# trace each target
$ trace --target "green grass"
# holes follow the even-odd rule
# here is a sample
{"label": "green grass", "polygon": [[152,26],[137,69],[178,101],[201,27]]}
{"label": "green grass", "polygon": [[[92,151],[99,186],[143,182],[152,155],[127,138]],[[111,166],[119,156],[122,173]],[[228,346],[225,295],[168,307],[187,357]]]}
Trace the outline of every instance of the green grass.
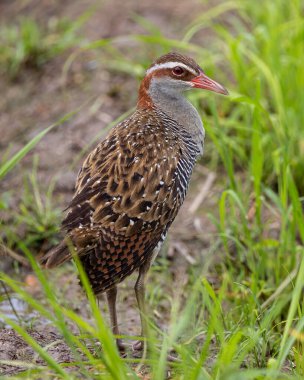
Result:
{"label": "green grass", "polygon": [[[9,226],[3,225],[3,232],[7,240],[12,247],[18,246],[18,242],[22,240],[24,244],[33,250],[39,252],[43,245],[51,246],[55,244],[59,241],[54,238],[59,232],[61,214],[61,210],[54,204],[53,189],[54,191],[55,181],[51,182],[46,192],[44,187],[42,192],[37,175],[37,170],[38,162],[36,158],[34,162],[33,169],[23,181],[23,190],[21,198],[16,211],[10,212]],[[9,199],[8,202],[2,201],[2,207],[7,213],[10,206]],[[22,234],[18,233],[18,231],[22,231]]]}
{"label": "green grass", "polygon": [[[217,234],[212,237],[212,245],[218,247],[215,255],[211,255],[204,265],[194,265],[189,271],[189,280],[176,294],[160,292],[155,284],[168,282],[166,259],[160,259],[152,270],[148,291],[148,301],[151,309],[160,312],[158,304],[165,300],[171,307],[170,321],[167,332],[161,332],[152,324],[149,356],[141,362],[135,359],[120,359],[110,333],[92,295],[83,272],[79,266],[80,276],[86,290],[94,322],[90,324],[67,306],[65,300],[56,301],[56,287],[37,266],[27,247],[20,243],[18,247],[26,253],[44,289],[45,299],[43,303],[36,300],[18,283],[3,273],[1,277],[3,282],[56,327],[75,355],[74,369],[68,371],[65,363],[56,363],[49,354],[30,337],[22,325],[6,319],[45,360],[50,378],[63,378],[112,379],[137,378],[137,365],[145,365],[152,379],[166,379],[168,367],[173,379],[226,379],[300,379],[304,377],[303,353],[303,339],[304,316],[303,308],[304,264],[303,180],[304,144],[304,98],[303,43],[304,37],[303,6],[301,1],[266,0],[261,7],[254,2],[245,0],[223,2],[203,14],[197,16],[184,32],[181,40],[169,40],[147,20],[134,16],[134,20],[146,29],[146,34],[127,36],[141,47],[137,53],[132,50],[132,56],[117,46],[116,39],[95,41],[89,43],[68,59],[65,72],[82,51],[87,49],[97,51],[102,46],[102,61],[110,67],[140,78],[153,56],[175,49],[194,55],[210,76],[227,86],[231,93],[230,98],[217,97],[198,92],[188,95],[202,114],[207,134],[206,152],[202,162],[223,176],[221,183],[223,190],[216,209],[210,215],[217,228]],[[18,378],[38,378],[47,371],[44,366],[26,370]],[[167,352],[172,346],[178,354],[181,362],[167,363]],[[207,28],[212,31],[211,43],[205,44],[200,35]],[[209,273],[217,277],[219,285],[213,287],[206,278]],[[13,169],[13,165],[3,164],[0,174]],[[69,323],[78,326],[79,335],[72,334]],[[94,346],[94,354],[87,348],[88,342]],[[273,234],[272,226],[274,222],[279,226]],[[95,343],[100,341],[103,351]]]}
{"label": "green grass", "polygon": [[79,31],[80,27],[86,22],[92,11],[88,11],[77,19],[73,21],[65,19],[50,18],[46,26],[41,26],[38,21],[29,17],[20,18],[13,24],[3,24],[0,29],[0,64],[1,70],[4,74],[8,74],[12,78],[16,78],[25,67],[38,69],[47,62],[71,48],[79,45],[82,41]]}

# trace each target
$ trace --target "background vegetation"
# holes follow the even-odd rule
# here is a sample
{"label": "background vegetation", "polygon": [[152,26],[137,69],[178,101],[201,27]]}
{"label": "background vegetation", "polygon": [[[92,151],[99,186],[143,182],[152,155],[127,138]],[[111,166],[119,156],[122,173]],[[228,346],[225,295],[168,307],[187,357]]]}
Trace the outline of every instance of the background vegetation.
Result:
{"label": "background vegetation", "polygon": [[[176,38],[169,37],[149,17],[134,13],[130,17],[142,32],[88,40],[81,32],[83,25],[89,24],[95,9],[91,9],[73,20],[50,20],[45,28],[35,19],[27,17],[1,27],[0,38],[0,59],[2,72],[12,84],[20,80],[32,70],[43,73],[44,67],[58,57],[62,57],[61,70],[57,74],[64,85],[69,87],[69,76],[78,62],[89,62],[91,68],[100,64],[114,76],[141,78],[153,58],[173,49],[194,56],[208,74],[227,87],[232,95],[228,98],[212,96],[205,92],[193,92],[188,96],[202,115],[207,135],[205,154],[197,168],[190,198],[201,192],[201,180],[207,178],[205,165],[216,178],[214,187],[204,207],[196,208],[191,218],[197,220],[207,213],[214,229],[196,229],[193,236],[189,220],[180,219],[178,230],[184,237],[183,243],[188,247],[185,261],[169,256],[176,239],[174,233],[152,270],[148,291],[148,303],[152,311],[150,350],[146,358],[119,357],[112,337],[79,265],[80,276],[87,293],[92,317],[90,321],[71,307],[70,301],[63,298],[51,275],[38,269],[34,256],[54,244],[58,238],[60,198],[53,191],[57,184],[54,176],[47,186],[39,182],[39,150],[32,166],[27,165],[22,181],[23,190],[11,208],[14,189],[4,189],[0,199],[0,208],[3,212],[2,236],[3,252],[26,256],[41,287],[41,294],[38,298],[20,281],[20,266],[0,274],[4,292],[0,296],[5,303],[8,298],[22,299],[37,314],[29,321],[1,314],[2,321],[20,334],[45,362],[2,360],[3,368],[19,368],[15,378],[75,378],[100,379],[151,378],[159,380],[168,377],[179,379],[299,379],[304,377],[303,345],[304,225],[303,219],[304,105],[304,22],[302,1],[266,0],[260,5],[248,0],[239,1],[201,2],[201,11],[196,13]],[[52,126],[42,130],[17,150],[11,145],[4,150],[0,167],[0,180],[9,182],[28,156],[30,162],[39,142],[83,110],[94,112],[97,100],[91,97],[76,106]],[[49,352],[49,346],[43,346],[30,334],[40,319],[49,320],[74,356],[72,363],[58,362]],[[71,170],[75,170],[84,155],[94,142],[90,139],[75,155]],[[161,312],[166,322],[166,329],[162,332],[152,321]],[[167,362],[167,355],[173,347],[180,359],[174,363]],[[73,266],[58,269],[59,273],[76,273]],[[131,104],[126,100],[121,111],[131,112]],[[116,99],[120,89],[111,87],[111,95]],[[181,265],[184,269],[182,275],[175,269]],[[109,121],[102,133],[114,124]]]}

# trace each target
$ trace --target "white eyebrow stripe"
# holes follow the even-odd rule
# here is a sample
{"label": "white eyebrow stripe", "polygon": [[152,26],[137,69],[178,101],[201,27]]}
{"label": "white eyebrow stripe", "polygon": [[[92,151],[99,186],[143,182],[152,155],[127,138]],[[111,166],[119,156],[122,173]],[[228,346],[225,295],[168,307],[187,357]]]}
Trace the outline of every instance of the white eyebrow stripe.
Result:
{"label": "white eyebrow stripe", "polygon": [[157,64],[153,66],[146,71],[146,75],[148,75],[155,71],[155,70],[164,69],[169,69],[173,68],[177,66],[181,67],[187,70],[196,76],[198,75],[197,72],[187,65],[183,63],[179,62],[174,62],[170,61],[172,62],[168,62]]}

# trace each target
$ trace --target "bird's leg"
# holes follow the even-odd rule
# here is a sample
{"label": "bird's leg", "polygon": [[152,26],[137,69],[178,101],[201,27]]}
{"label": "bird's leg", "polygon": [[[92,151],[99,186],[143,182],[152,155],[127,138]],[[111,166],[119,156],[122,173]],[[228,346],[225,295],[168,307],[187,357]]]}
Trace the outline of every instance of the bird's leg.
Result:
{"label": "bird's leg", "polygon": [[[145,303],[145,282],[147,273],[151,265],[152,260],[143,265],[139,270],[139,275],[135,285],[135,292],[139,310],[140,314],[141,326],[141,336],[145,340],[139,340],[134,343],[132,347],[134,351],[143,350],[143,357],[145,357],[147,348],[147,343],[146,338],[148,338],[148,327],[146,310]],[[167,361],[178,361],[178,359],[170,354],[167,354]]]}
{"label": "bird's leg", "polygon": [[[110,317],[110,321],[113,334],[117,336],[118,335],[120,335],[118,326],[116,308],[117,287],[118,286],[115,286],[106,292]],[[124,352],[124,346],[121,340],[122,339],[116,338],[116,343],[119,350],[120,351]]]}
{"label": "bird's leg", "polygon": [[[150,263],[148,263],[139,268],[139,275],[135,285],[135,293],[140,314],[141,326],[141,335],[143,338],[147,338],[148,326],[146,318],[147,318],[146,314],[145,301],[145,283],[146,277],[148,270],[150,267]],[[146,342],[142,340],[134,343],[133,348],[135,350],[140,350],[145,347]]]}

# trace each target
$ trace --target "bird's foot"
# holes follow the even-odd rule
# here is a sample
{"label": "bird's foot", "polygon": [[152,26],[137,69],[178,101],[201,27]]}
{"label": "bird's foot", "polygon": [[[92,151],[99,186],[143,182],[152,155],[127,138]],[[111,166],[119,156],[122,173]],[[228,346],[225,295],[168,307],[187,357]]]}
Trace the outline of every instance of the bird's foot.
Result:
{"label": "bird's foot", "polygon": [[[136,356],[140,355],[140,354],[143,350],[144,352],[145,344],[147,344],[145,340],[137,340],[132,346],[133,355],[134,353]],[[180,362],[180,360],[177,355],[176,351],[172,350],[167,354],[167,361],[170,362]]]}
{"label": "bird's foot", "polygon": [[180,359],[176,356],[172,354],[175,353],[174,350],[173,352],[167,354],[167,361],[170,362],[180,362]]}
{"label": "bird's foot", "polygon": [[116,339],[116,343],[118,350],[123,358],[124,357],[126,356],[126,346],[121,339]]}
{"label": "bird's foot", "polygon": [[134,344],[133,342],[132,349],[133,352],[138,351],[142,351],[144,349],[145,341],[143,340],[137,340],[137,342],[136,340]]}

